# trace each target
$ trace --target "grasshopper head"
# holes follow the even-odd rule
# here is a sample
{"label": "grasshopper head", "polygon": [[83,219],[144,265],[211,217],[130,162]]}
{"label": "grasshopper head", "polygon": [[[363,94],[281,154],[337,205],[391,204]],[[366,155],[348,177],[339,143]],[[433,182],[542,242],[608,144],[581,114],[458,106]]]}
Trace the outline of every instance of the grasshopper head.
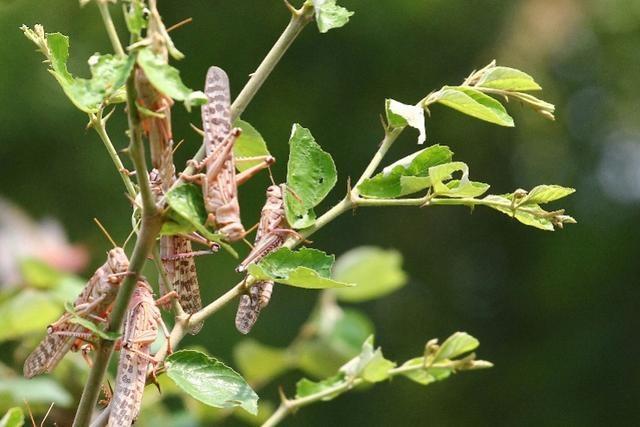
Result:
{"label": "grasshopper head", "polygon": [[129,266],[129,261],[123,249],[119,247],[117,247],[108,251],[108,258],[107,263],[112,273],[122,273],[126,272]]}
{"label": "grasshopper head", "polygon": [[282,186],[283,188],[284,184],[280,185],[272,185],[268,187],[266,193],[267,199],[271,198],[282,199],[283,195],[283,191]]}

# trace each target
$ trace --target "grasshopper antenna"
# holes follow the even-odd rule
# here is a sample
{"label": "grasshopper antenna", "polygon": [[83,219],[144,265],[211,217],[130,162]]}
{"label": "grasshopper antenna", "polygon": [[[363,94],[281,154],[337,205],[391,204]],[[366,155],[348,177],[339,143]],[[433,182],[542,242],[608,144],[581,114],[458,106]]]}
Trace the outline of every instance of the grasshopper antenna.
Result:
{"label": "grasshopper antenna", "polygon": [[117,248],[118,246],[113,239],[106,229],[97,218],[93,218],[96,224],[106,237],[111,244],[112,244],[114,248]]}
{"label": "grasshopper antenna", "polygon": [[[44,417],[41,422],[40,427],[43,427],[45,421],[49,415],[53,407],[55,402],[52,402],[47,411]],[[33,421],[33,418],[32,419]]]}
{"label": "grasshopper antenna", "polygon": [[272,173],[271,168],[269,165],[267,168],[271,183],[275,186],[277,185],[275,181]]}
{"label": "grasshopper antenna", "polygon": [[24,402],[26,406],[30,419],[32,423],[33,427],[37,427],[37,425],[35,422],[32,411],[28,402],[26,399],[23,399]]}

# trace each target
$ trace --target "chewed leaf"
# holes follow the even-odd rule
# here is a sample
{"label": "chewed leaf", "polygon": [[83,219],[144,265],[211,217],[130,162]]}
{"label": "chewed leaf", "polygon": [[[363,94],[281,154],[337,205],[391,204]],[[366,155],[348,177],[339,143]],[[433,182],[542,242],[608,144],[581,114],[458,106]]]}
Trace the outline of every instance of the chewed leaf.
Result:
{"label": "chewed leaf", "polygon": [[218,408],[230,408],[239,406],[255,416],[257,412],[257,406],[258,396],[241,376],[235,371],[218,360],[203,353],[192,350],[181,350],[168,356],[165,362],[168,376],[183,390],[196,399],[210,406]]}
{"label": "chewed leaf", "polygon": [[407,280],[407,275],[402,268],[402,256],[397,250],[388,250],[371,246],[363,246],[351,250],[339,257],[336,262],[333,274],[334,279],[344,282],[357,284],[354,288],[335,289],[335,293],[340,300],[350,302],[360,302],[378,298],[393,292],[405,285]]}
{"label": "chewed leaf", "polygon": [[316,249],[303,248],[295,252],[287,248],[281,248],[265,257],[256,264],[251,264],[248,269],[250,274],[259,280],[269,280],[288,285],[309,289],[335,288],[353,286],[353,284],[336,281],[330,278],[334,257]]}
{"label": "chewed leaf", "polygon": [[[525,204],[514,200],[514,194],[508,194],[506,195],[489,195],[481,199],[487,206],[504,213],[509,216],[513,217],[523,224],[548,231],[553,231],[557,228],[562,228],[564,224],[571,224],[576,223],[576,220],[570,216],[564,214],[564,210],[553,211],[549,212],[541,208],[538,204],[529,202]],[[535,192],[540,195],[542,201],[547,197],[551,197],[551,193],[546,193],[546,191]],[[558,193],[554,194],[564,194],[562,197],[566,196],[566,191],[558,189]]]}
{"label": "chewed leaf", "polygon": [[236,161],[236,168],[241,172],[254,166],[260,163],[260,160],[250,161],[242,161],[243,158],[263,156],[266,156],[270,155],[266,143],[261,135],[251,124],[240,119],[238,119],[234,122],[234,126],[242,129],[242,132],[235,142],[233,150]]}
{"label": "chewed leaf", "polygon": [[309,212],[323,200],[336,183],[337,179],[336,167],[330,154],[324,151],[316,142],[309,130],[298,124],[294,124],[289,142],[290,150],[287,168],[287,185],[290,191],[285,194],[285,203],[287,220],[293,228],[303,228],[312,225],[315,220],[315,214]]}
{"label": "chewed leaf", "polygon": [[495,89],[518,92],[519,91],[530,91],[541,90],[541,88],[529,74],[513,68],[501,66],[494,66],[496,67],[489,68],[476,84],[476,86]]}
{"label": "chewed leaf", "polygon": [[59,33],[45,34],[41,26],[36,26],[35,31],[22,26],[25,35],[37,45],[50,62],[50,72],[57,80],[66,95],[78,109],[88,113],[97,113],[102,106],[110,103],[122,101],[118,93],[124,85],[133,67],[134,60],[132,56],[121,57],[112,55],[102,55],[96,54],[90,57],[88,61],[92,77],[88,79],[75,77],[67,70],[67,63],[69,56],[69,37]]}
{"label": "chewed leaf", "polygon": [[514,123],[513,120],[501,103],[493,98],[477,90],[466,87],[454,87],[446,86],[438,93],[437,102],[468,115],[482,120],[502,126],[513,127]]}
{"label": "chewed leaf", "polygon": [[355,13],[335,4],[337,0],[312,0],[313,6],[314,4],[316,22],[320,33],[325,33],[331,29],[341,27],[347,24],[350,17]]}
{"label": "chewed leaf", "polygon": [[438,145],[433,145],[403,158],[384,168],[382,172],[369,179],[365,180],[358,188],[361,195],[365,197],[376,198],[392,198],[399,197],[426,189],[432,185],[429,175],[429,169],[434,166],[451,162],[453,154],[449,147]]}
{"label": "chewed leaf", "polygon": [[408,125],[418,130],[419,131],[418,144],[423,144],[426,139],[425,120],[423,107],[419,105],[409,105],[401,103],[392,99],[386,99],[386,115],[388,123],[391,127],[403,127]]}
{"label": "chewed leaf", "polygon": [[182,81],[177,69],[167,64],[165,60],[160,56],[156,55],[150,48],[144,48],[138,51],[137,58],[137,62],[140,66],[151,83],[158,91],[178,101],[183,101],[186,108],[189,112],[192,106],[204,105],[207,101],[206,95],[199,91],[193,91],[186,86]]}

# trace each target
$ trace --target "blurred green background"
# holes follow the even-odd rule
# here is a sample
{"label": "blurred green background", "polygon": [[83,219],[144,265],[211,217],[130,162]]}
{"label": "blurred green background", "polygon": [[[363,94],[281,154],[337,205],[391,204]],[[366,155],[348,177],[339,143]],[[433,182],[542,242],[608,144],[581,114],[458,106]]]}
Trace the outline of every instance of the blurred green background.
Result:
{"label": "blurred green background", "polygon": [[[495,363],[494,369],[460,375],[425,389],[402,378],[303,409],[283,425],[454,425],[602,425],[639,423],[640,374],[637,338],[640,268],[637,259],[640,243],[640,84],[640,0],[382,0],[374,2],[343,0],[342,5],[356,12],[347,26],[322,35],[310,24],[283,59],[243,116],[261,132],[279,162],[272,170],[277,179],[284,180],[288,137],[294,121],[310,128],[319,143],[335,157],[340,182],[324,204],[329,206],[343,196],[347,177],[358,177],[383,136],[378,118],[388,97],[410,104],[445,84],[454,84],[491,60],[528,71],[544,87],[544,99],[557,105],[557,122],[549,122],[514,103],[507,107],[516,120],[516,129],[496,127],[436,106],[427,122],[428,143],[450,145],[458,159],[470,164],[472,179],[492,183],[492,192],[499,194],[544,183],[575,187],[578,193],[558,203],[580,222],[554,234],[526,227],[496,212],[478,208],[471,216],[467,209],[453,207],[365,209],[341,217],[313,237],[315,247],[338,255],[360,244],[399,249],[410,277],[408,285],[390,296],[359,306],[375,324],[376,340],[390,359],[402,361],[421,353],[425,340],[464,330],[481,340],[480,357]],[[91,261],[80,273],[86,277],[101,263],[108,245],[91,220],[97,216],[121,243],[130,230],[130,207],[119,179],[95,133],[85,129],[86,117],[69,103],[18,26],[42,23],[48,32],[58,31],[71,36],[70,71],[87,76],[86,60],[93,52],[111,52],[95,5],[80,9],[74,0],[2,0],[0,8],[0,195],[39,220],[49,217],[59,220],[72,242],[90,249]],[[178,66],[187,85],[200,90],[207,67],[215,63],[228,71],[235,96],[286,25],[289,16],[279,0],[199,1],[160,2],[160,10],[168,26],[190,16],[195,21],[171,34],[186,57]],[[264,343],[283,347],[293,339],[315,303],[317,293],[280,286],[251,335]],[[196,344],[233,365],[232,348],[242,338],[232,325],[236,307],[232,304],[208,322],[198,337],[185,339],[183,346]],[[238,280],[231,257],[220,255],[197,259],[204,301],[210,301]],[[181,165],[201,143],[188,124],[199,123],[199,112],[187,114],[179,104],[174,110],[174,139],[186,139],[176,155]],[[256,222],[268,179],[264,174],[246,185],[241,194],[244,224]],[[390,160],[416,151],[414,131],[408,130],[393,149]],[[125,147],[124,116],[117,113],[108,128],[117,148]],[[273,398],[278,383],[291,393],[299,372],[279,377],[264,393]],[[16,365],[16,343],[0,344],[1,362]],[[0,259],[12,260],[11,247],[4,246]],[[226,425],[240,423],[233,417]]]}

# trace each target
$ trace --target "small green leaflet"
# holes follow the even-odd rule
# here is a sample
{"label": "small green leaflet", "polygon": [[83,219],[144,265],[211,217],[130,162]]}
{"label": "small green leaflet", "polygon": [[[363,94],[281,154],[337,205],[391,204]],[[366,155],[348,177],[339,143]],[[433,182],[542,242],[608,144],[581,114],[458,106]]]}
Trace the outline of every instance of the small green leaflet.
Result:
{"label": "small green leaflet", "polygon": [[36,26],[36,32],[26,27],[22,27],[26,36],[40,47],[45,48],[50,62],[50,72],[58,82],[67,96],[77,108],[87,113],[97,113],[105,104],[120,101],[119,91],[125,84],[134,64],[134,58],[130,56],[124,57],[118,57],[111,55],[102,55],[96,54],[90,57],[88,61],[92,77],[88,79],[75,77],[67,70],[67,63],[69,56],[69,37],[59,33],[53,33],[47,34],[42,38],[43,33],[37,34],[41,27]]}
{"label": "small green leaflet", "polygon": [[294,124],[289,142],[290,150],[287,168],[287,179],[286,183],[289,190],[285,194],[285,207],[287,221],[292,227],[297,229],[309,227],[315,222],[315,214],[312,209],[320,203],[334,186],[337,180],[337,171],[331,155],[323,150],[316,142],[309,130],[298,124]]}
{"label": "small green leaflet", "polygon": [[140,66],[151,83],[158,91],[178,101],[183,101],[186,109],[190,111],[192,106],[206,105],[207,97],[202,91],[193,91],[184,84],[181,79],[178,70],[170,65],[160,56],[155,54],[151,49],[147,47],[139,50],[137,54],[137,62]]}
{"label": "small green leaflet", "polygon": [[[345,375],[339,374],[323,380],[316,382],[310,380],[306,378],[303,378],[296,383],[296,398],[300,398],[326,392],[334,389],[346,383]],[[333,393],[329,393],[320,400],[324,401],[329,401],[340,395],[343,390],[339,390]]]}
{"label": "small green leaflet", "polygon": [[517,69],[501,66],[494,66],[496,67],[489,68],[475,85],[481,87],[515,92],[524,91],[534,91],[541,90],[541,88],[530,75]]}
{"label": "small green leaflet", "polygon": [[172,210],[169,214],[169,220],[163,225],[162,234],[167,235],[197,231],[210,241],[218,243],[233,256],[237,258],[237,252],[228,244],[222,241],[222,236],[211,232],[205,225],[207,218],[207,213],[204,206],[201,188],[192,184],[182,184],[169,191],[166,195],[166,200]]}
{"label": "small green leaflet", "polygon": [[304,248],[297,251],[284,247],[269,254],[256,264],[251,264],[247,271],[258,280],[271,280],[287,285],[309,289],[317,289],[334,288],[354,286],[354,284],[339,282],[330,278],[334,257],[316,249]]}
{"label": "small green leaflet", "polygon": [[475,89],[459,86],[455,87],[449,86],[445,86],[440,90],[436,99],[439,103],[475,118],[502,126],[513,127],[514,123],[512,118],[501,103],[495,99]]}
{"label": "small green leaflet", "polygon": [[236,161],[236,168],[241,172],[254,166],[262,162],[260,160],[252,161],[242,161],[242,158],[264,156],[270,155],[265,141],[260,133],[249,123],[237,118],[233,125],[242,129],[240,136],[236,139],[233,150]]}
{"label": "small green leaflet", "polygon": [[385,110],[388,124],[392,127],[399,128],[409,125],[419,131],[418,144],[423,144],[426,140],[424,109],[421,105],[409,105],[401,103],[392,99],[387,99],[385,103]]}
{"label": "small green leaflet", "polygon": [[337,0],[312,0],[315,11],[315,18],[320,33],[325,33],[331,29],[341,27],[347,24],[350,17],[355,13],[335,4]]}
{"label": "small green leaflet", "polygon": [[[455,197],[476,197],[482,195],[489,189],[489,185],[484,183],[469,181],[468,176],[469,172],[468,167],[464,162],[451,162],[429,168],[429,175],[431,179],[433,188],[433,193],[440,196]],[[453,180],[446,184],[442,181],[450,180],[453,173],[459,171],[463,172],[461,180]]]}
{"label": "small green leaflet", "polygon": [[241,376],[235,371],[218,360],[201,352],[192,350],[180,350],[168,356],[165,362],[168,376],[183,390],[196,399],[210,406],[221,408],[241,407],[253,415],[257,414],[257,406],[258,396]]}
{"label": "small green leaflet", "polygon": [[383,381],[389,378],[389,370],[396,366],[395,362],[385,359],[380,348],[374,349],[373,345],[374,339],[373,334],[363,342],[361,353],[340,368],[340,372],[350,379],[357,378],[361,378],[370,383]]}
{"label": "small green leaflet", "polygon": [[8,410],[0,420],[0,427],[22,427],[24,424],[24,414],[22,408],[18,407],[13,407]]}
{"label": "small green leaflet", "polygon": [[447,146],[433,145],[403,158],[384,168],[382,172],[365,181],[357,188],[362,196],[372,198],[395,198],[414,193],[432,186],[428,171],[431,167],[451,162],[453,153]]}
{"label": "small green leaflet", "polygon": [[440,346],[434,357],[434,362],[440,362],[440,361],[453,359],[464,354],[475,350],[480,344],[478,340],[472,336],[464,332],[456,332],[448,338]]}
{"label": "small green leaflet", "polygon": [[379,298],[398,290],[406,284],[407,275],[402,268],[402,255],[397,251],[391,249],[387,250],[371,246],[363,246],[351,250],[339,257],[334,266],[333,278],[339,281],[357,284],[352,288],[336,289],[335,292],[339,300],[350,302],[360,302]]}
{"label": "small green leaflet", "polygon": [[135,35],[140,36],[142,29],[147,28],[147,21],[145,18],[143,5],[141,0],[132,0],[129,9],[125,11],[124,15],[125,17],[125,22],[130,33]]}
{"label": "small green leaflet", "polygon": [[532,204],[545,204],[565,197],[575,192],[575,189],[556,185],[539,185],[530,190],[527,195],[518,202],[518,206]]}
{"label": "small green leaflet", "polygon": [[424,357],[417,357],[409,360],[402,365],[401,368],[415,367],[416,369],[402,373],[402,375],[422,385],[427,385],[437,381],[443,380],[450,376],[454,372],[454,368],[436,368],[432,367],[419,369],[424,365]]}

